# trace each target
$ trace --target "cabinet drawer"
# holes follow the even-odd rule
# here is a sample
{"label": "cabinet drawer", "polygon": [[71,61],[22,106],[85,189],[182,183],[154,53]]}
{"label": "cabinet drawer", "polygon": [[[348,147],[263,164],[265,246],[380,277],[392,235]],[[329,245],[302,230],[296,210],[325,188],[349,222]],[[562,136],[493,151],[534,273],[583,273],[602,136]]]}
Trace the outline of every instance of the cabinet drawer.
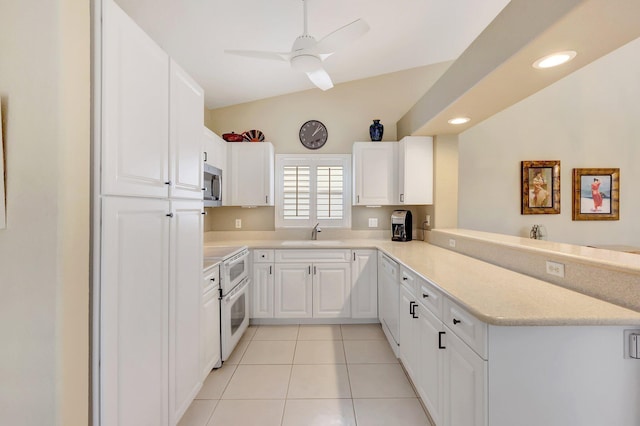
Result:
{"label": "cabinet drawer", "polygon": [[416,288],[419,277],[415,273],[403,266],[401,266],[400,275],[400,282],[411,294],[413,298],[416,298]]}
{"label": "cabinet drawer", "polygon": [[253,252],[253,263],[273,263],[275,258],[275,254],[273,249],[254,249]]}
{"label": "cabinet drawer", "polygon": [[350,262],[351,249],[297,249],[295,250],[275,250],[275,258],[276,262],[311,262],[315,263],[330,262]]}
{"label": "cabinet drawer", "polygon": [[203,275],[202,288],[202,293],[204,294],[219,286],[220,282],[219,275],[219,265],[216,265],[210,268],[205,271]]}
{"label": "cabinet drawer", "polygon": [[457,304],[446,298],[444,300],[444,312],[443,321],[446,326],[453,331],[456,335],[473,349],[481,357],[486,360],[487,358],[487,325],[473,316]]}
{"label": "cabinet drawer", "polygon": [[437,317],[441,320],[443,309],[443,301],[444,297],[440,290],[437,289],[436,286],[421,277],[418,277],[418,281],[416,287],[416,297],[419,303],[432,312]]}

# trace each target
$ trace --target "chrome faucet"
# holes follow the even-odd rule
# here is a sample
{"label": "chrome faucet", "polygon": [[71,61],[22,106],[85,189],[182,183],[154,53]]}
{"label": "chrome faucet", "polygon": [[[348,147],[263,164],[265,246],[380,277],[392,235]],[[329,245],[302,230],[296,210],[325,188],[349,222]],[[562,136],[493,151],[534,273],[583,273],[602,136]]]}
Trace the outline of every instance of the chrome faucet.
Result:
{"label": "chrome faucet", "polygon": [[319,223],[317,223],[314,227],[312,231],[311,239],[313,240],[317,240],[317,235],[320,231],[321,233],[321,228],[319,227]]}

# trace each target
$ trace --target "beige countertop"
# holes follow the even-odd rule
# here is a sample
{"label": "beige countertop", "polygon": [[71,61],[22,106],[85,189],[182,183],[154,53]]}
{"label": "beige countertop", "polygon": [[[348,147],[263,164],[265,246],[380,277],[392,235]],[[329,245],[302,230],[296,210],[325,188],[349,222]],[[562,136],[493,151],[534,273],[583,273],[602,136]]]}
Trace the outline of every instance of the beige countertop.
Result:
{"label": "beige countertop", "polygon": [[359,248],[377,248],[439,287],[447,296],[463,306],[479,319],[489,324],[502,326],[599,325],[640,325],[640,313],[534,278],[420,241],[400,242],[378,239],[347,239],[339,241],[288,241],[263,239],[208,242],[204,246],[246,245],[250,248],[292,249]]}

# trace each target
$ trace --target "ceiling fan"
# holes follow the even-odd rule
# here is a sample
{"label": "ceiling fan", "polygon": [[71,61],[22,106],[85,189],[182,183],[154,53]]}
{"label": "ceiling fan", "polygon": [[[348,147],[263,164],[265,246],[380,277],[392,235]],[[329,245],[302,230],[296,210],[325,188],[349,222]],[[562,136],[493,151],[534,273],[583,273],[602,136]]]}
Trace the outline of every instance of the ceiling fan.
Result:
{"label": "ceiling fan", "polygon": [[225,50],[225,53],[254,58],[283,61],[289,61],[292,68],[306,73],[311,82],[322,90],[328,90],[334,86],[329,75],[323,67],[322,61],[339,49],[352,42],[366,33],[369,29],[368,25],[363,19],[358,19],[332,32],[318,41],[307,32],[307,0],[302,0],[303,4],[304,26],[304,31],[302,35],[296,38],[290,52],[277,52],[242,50]]}

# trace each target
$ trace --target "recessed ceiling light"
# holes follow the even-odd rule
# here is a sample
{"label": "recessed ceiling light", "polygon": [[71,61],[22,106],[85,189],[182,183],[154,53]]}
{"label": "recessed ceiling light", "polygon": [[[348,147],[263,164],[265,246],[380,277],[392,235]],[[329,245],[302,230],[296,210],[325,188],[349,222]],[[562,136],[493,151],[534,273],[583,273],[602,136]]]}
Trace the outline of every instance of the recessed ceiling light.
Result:
{"label": "recessed ceiling light", "polygon": [[464,124],[470,121],[470,118],[466,117],[457,117],[449,120],[448,121],[449,124],[459,125],[460,124]]}
{"label": "recessed ceiling light", "polygon": [[537,60],[532,64],[533,67],[539,69],[544,69],[553,67],[561,65],[571,60],[578,54],[574,51],[561,51],[563,52],[558,52],[548,55]]}

